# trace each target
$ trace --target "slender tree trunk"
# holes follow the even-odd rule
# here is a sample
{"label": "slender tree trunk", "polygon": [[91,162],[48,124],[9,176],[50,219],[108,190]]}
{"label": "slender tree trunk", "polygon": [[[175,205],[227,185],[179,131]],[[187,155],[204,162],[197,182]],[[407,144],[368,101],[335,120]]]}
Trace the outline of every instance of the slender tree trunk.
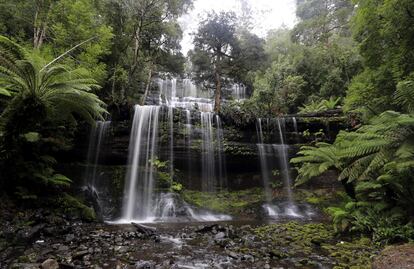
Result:
{"label": "slender tree trunk", "polygon": [[112,86],[111,84],[112,90],[111,88],[112,102],[115,103],[116,103],[115,93],[116,79],[116,75],[117,67],[115,67],[114,70],[112,78]]}
{"label": "slender tree trunk", "polygon": [[[35,49],[39,49],[41,47],[46,36],[47,27],[47,23],[49,15],[52,5],[51,3],[48,3],[44,0],[40,0],[36,1],[36,8],[34,20],[34,25],[33,29],[34,33],[33,40],[33,45]],[[42,15],[43,11],[45,13]]]}
{"label": "slender tree trunk", "polygon": [[221,79],[220,72],[218,67],[216,67],[215,72],[215,82],[216,86],[215,93],[215,102],[214,111],[217,113],[219,113],[221,109]]}
{"label": "slender tree trunk", "polygon": [[134,53],[133,60],[129,73],[129,80],[127,81],[131,82],[132,78],[132,77],[136,71],[136,70],[138,66],[139,53],[141,45],[141,41],[140,36],[141,32],[142,22],[141,22],[134,34],[135,36]]}
{"label": "slender tree trunk", "polygon": [[154,64],[150,63],[148,75],[147,79],[146,88],[144,95],[142,98],[141,103],[141,105],[144,105],[146,100],[149,93],[149,91],[151,87],[151,82],[153,70],[153,65]]}

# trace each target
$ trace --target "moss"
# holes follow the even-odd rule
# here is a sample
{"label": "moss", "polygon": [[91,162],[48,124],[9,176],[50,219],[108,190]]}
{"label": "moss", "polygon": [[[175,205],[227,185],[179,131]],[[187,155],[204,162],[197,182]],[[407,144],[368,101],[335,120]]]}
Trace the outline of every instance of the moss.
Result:
{"label": "moss", "polygon": [[274,255],[280,259],[301,255],[305,258],[309,255],[317,253],[329,257],[334,268],[371,268],[370,265],[373,257],[379,250],[373,245],[370,239],[364,237],[348,240],[341,240],[337,238],[331,225],[319,223],[317,224],[314,223],[306,224],[295,222],[289,222],[262,226],[253,230],[253,231],[260,239],[270,241],[275,251]]}
{"label": "moss", "polygon": [[79,218],[86,221],[95,221],[96,219],[96,214],[93,208],[91,208],[85,205],[79,198],[72,196],[68,194],[64,194],[63,196],[56,198],[55,202],[58,207],[57,210],[62,212],[74,218]]}
{"label": "moss", "polygon": [[338,268],[357,268],[361,269],[366,268],[371,268],[372,259],[379,250],[375,248],[373,244],[370,239],[362,237],[363,238],[356,239],[349,241],[342,241],[335,244],[326,244],[321,247],[328,252],[330,256],[336,260]]}
{"label": "moss", "polygon": [[295,192],[295,200],[302,201],[306,201],[306,202],[315,206],[323,210],[334,205],[340,204],[342,200],[341,197],[343,197],[343,193],[344,192],[330,189],[323,188],[325,189],[308,190],[306,189],[297,189]]}
{"label": "moss", "polygon": [[215,211],[225,213],[234,214],[238,214],[242,213],[252,205],[259,203],[264,200],[263,193],[262,189],[258,188],[246,190],[230,192],[209,193],[196,191],[184,190],[182,194],[183,199],[190,204],[194,205],[198,207],[206,208]]}
{"label": "moss", "polygon": [[332,122],[341,122],[346,123],[348,119],[346,116],[331,116],[329,117],[297,117],[297,121],[303,123],[317,123],[326,124]]}

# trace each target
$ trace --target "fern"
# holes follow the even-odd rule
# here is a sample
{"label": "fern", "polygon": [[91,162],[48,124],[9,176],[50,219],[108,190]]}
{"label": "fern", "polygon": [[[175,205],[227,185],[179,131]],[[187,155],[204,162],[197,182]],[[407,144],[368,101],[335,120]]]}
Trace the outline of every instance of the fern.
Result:
{"label": "fern", "polygon": [[322,143],[317,143],[314,147],[310,146],[303,146],[298,153],[299,156],[291,160],[291,163],[296,164],[300,164],[301,166],[298,170],[298,177],[296,180],[296,186],[303,184],[307,182],[314,177],[318,176],[322,174],[332,168],[341,169],[340,163],[338,158],[339,154],[338,149],[334,146],[330,144],[320,142]]}
{"label": "fern", "polygon": [[102,119],[102,115],[107,112],[104,108],[104,104],[96,95],[92,93],[92,89],[99,89],[97,82],[89,77],[88,71],[81,69],[70,70],[67,66],[61,65],[51,65],[44,69],[46,62],[40,58],[30,54],[17,44],[3,36],[0,36],[0,93],[11,97],[9,104],[1,116],[1,121],[7,121],[7,116],[11,114],[13,110],[20,109],[12,104],[18,103],[12,100],[30,97],[35,98],[41,102],[47,110],[49,118],[53,120],[72,120],[75,113],[89,122],[94,123],[96,119]]}
{"label": "fern", "polygon": [[[7,174],[9,184],[16,189],[18,185],[29,186],[27,190],[39,193],[44,192],[44,187],[54,187],[59,190],[70,185],[72,180],[63,175],[56,173],[52,167],[56,164],[56,160],[49,154],[50,150],[64,147],[69,130],[68,126],[72,126],[80,117],[93,125],[97,119],[102,119],[106,112],[105,105],[93,91],[99,89],[97,82],[91,78],[88,71],[83,69],[72,69],[65,65],[57,64],[47,64],[45,60],[37,54],[29,51],[4,36],[0,36],[0,94],[5,101],[5,106],[0,115],[1,152],[7,152],[7,156],[2,156],[3,162],[14,165],[5,165],[5,170],[0,172]],[[21,197],[30,197],[22,191],[21,191]]]}
{"label": "fern", "polygon": [[404,108],[406,112],[410,113],[414,113],[414,80],[405,80],[407,81],[402,81],[397,84],[397,88],[394,96],[396,104],[400,105]]}
{"label": "fern", "polygon": [[312,113],[322,112],[333,109],[338,108],[341,101],[341,98],[337,98],[331,97],[330,99],[326,100],[322,100],[318,102],[313,100],[304,106],[299,108],[299,114],[303,114]]}

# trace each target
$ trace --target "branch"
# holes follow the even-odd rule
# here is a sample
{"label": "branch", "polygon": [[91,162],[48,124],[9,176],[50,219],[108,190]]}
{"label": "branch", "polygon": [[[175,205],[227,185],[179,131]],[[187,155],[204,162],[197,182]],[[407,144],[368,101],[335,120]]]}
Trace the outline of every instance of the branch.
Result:
{"label": "branch", "polygon": [[73,47],[56,58],[43,67],[40,71],[41,72],[48,67],[58,61],[65,56],[71,52],[84,44],[89,42],[98,37],[96,36],[93,37],[88,39],[84,41]]}

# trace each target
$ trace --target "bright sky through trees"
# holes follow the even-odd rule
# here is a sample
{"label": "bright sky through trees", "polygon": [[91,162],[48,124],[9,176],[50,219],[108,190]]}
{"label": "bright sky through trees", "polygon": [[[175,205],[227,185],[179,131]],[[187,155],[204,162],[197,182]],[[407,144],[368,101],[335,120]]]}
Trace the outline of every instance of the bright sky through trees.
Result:
{"label": "bright sky through trees", "polygon": [[253,14],[253,32],[262,37],[265,37],[268,30],[280,27],[280,26],[284,25],[290,28],[295,24],[295,0],[196,0],[194,3],[194,8],[191,12],[180,19],[184,32],[184,38],[182,42],[183,52],[186,53],[192,48],[192,38],[191,33],[196,31],[199,22],[205,12],[208,12],[213,10],[217,12],[222,11],[234,11],[239,15],[243,13],[243,9],[247,7],[251,9]]}

